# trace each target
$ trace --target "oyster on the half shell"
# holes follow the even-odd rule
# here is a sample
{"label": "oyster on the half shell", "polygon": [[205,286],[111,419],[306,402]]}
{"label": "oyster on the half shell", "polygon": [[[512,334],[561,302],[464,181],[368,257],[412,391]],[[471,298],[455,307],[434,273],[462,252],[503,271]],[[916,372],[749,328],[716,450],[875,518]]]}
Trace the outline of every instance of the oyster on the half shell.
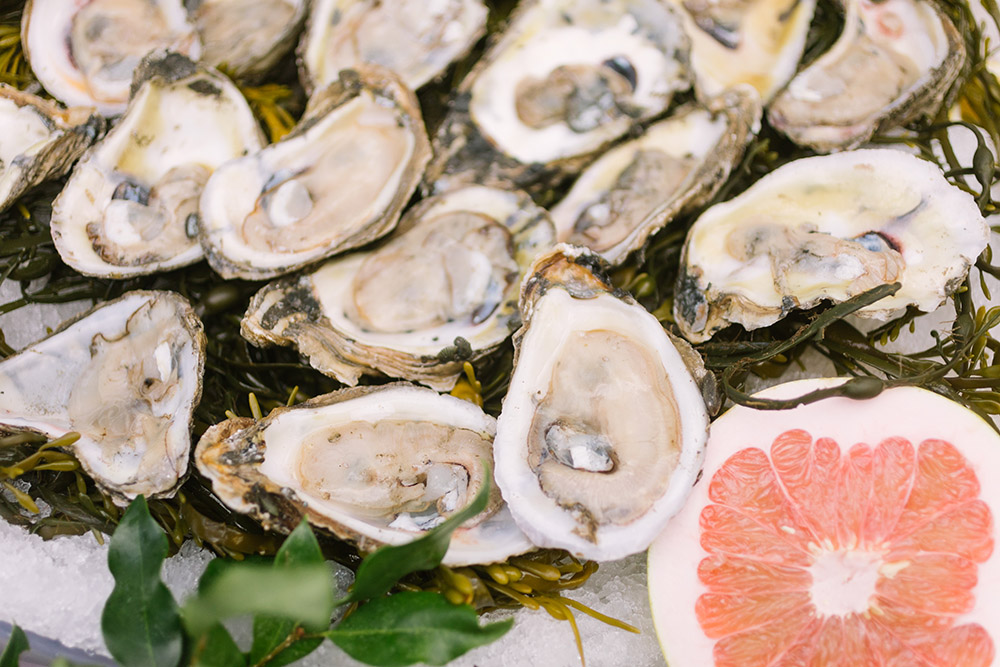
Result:
{"label": "oyster on the half shell", "polygon": [[450,63],[465,54],[485,32],[487,9],[481,0],[335,0],[314,0],[307,29],[299,50],[299,58],[303,79],[307,89],[320,88],[336,80],[340,70],[354,68],[361,63],[374,63],[395,71],[407,86],[416,89],[442,73]]}
{"label": "oyster on the half shell", "polygon": [[935,2],[923,0],[846,0],[845,26],[841,36],[831,49],[794,77],[768,108],[768,122],[795,142],[821,152],[847,149],[860,145],[878,131],[906,123],[922,115],[934,115],[965,62],[964,38]]}
{"label": "oyster on the half shell", "polygon": [[191,417],[200,399],[206,342],[201,323],[184,297],[172,292],[136,291],[96,307],[47,338],[0,362],[0,425],[35,431],[56,438],[74,430],[82,437],[71,447],[84,469],[116,503],[124,506],[138,495],[171,497],[186,473],[191,445]]}
{"label": "oyster on the half shell", "polygon": [[363,374],[380,374],[417,381],[444,392],[451,388],[462,371],[464,361],[474,361],[497,348],[520,323],[517,303],[519,286],[534,257],[552,245],[555,233],[547,214],[525,194],[471,186],[422,201],[407,212],[393,235],[377,248],[332,259],[313,272],[273,282],[254,296],[242,323],[242,335],[257,345],[273,344],[294,345],[319,370],[353,386]]}
{"label": "oyster on the half shell", "polygon": [[808,31],[816,5],[816,0],[668,0],[668,4],[676,6],[683,18],[685,28],[691,40],[691,66],[695,79],[695,90],[701,100],[705,101],[740,83],[748,84],[757,90],[765,106],[793,76],[804,51]]}
{"label": "oyster on the half shell", "polygon": [[339,80],[313,94],[301,122],[288,135],[258,152],[226,163],[211,175],[200,202],[199,236],[211,267],[225,278],[264,279],[279,276],[330,256],[366,244],[393,230],[405,205],[416,188],[431,153],[416,96],[391,71],[375,65],[363,65],[354,70],[342,70]]}
{"label": "oyster on the half shell", "polygon": [[517,523],[536,545],[566,549],[580,556],[596,560],[614,560],[644,550],[681,506],[697,478],[707,436],[708,418],[701,388],[689,370],[684,356],[654,316],[591,269],[600,267],[600,259],[586,250],[562,245],[538,258],[522,290],[521,305],[524,327],[515,334],[515,365],[498,423],[494,451],[497,481]]}
{"label": "oyster on the half shell", "polygon": [[104,131],[104,120],[90,107],[73,107],[66,110],[51,102],[4,84],[0,84],[0,212],[30,188],[46,180],[62,176],[80,156]]}
{"label": "oyster on the half shell", "polygon": [[881,284],[900,282],[899,292],[858,311],[858,315],[884,319],[911,304],[928,313],[938,307],[964,280],[971,265],[986,246],[990,230],[972,198],[948,182],[936,165],[899,150],[867,149],[795,160],[773,171],[737,197],[707,209],[690,228],[683,250],[674,303],[674,317],[685,338],[700,343],[733,322],[749,330],[771,325],[795,308],[809,308],[824,300],[840,302]]}
{"label": "oyster on the half shell", "polygon": [[[262,420],[232,419],[210,428],[199,441],[196,452],[197,467],[212,482],[213,492],[234,510],[252,515],[267,528],[290,532],[303,517],[368,551],[382,545],[410,542],[469,503],[485,483],[496,421],[472,403],[406,383],[346,389],[287,408],[277,408]],[[531,549],[531,545],[514,523],[494,484],[486,510],[456,529],[443,562],[448,566],[496,562]]]}
{"label": "oyster on the half shell", "polygon": [[537,0],[521,3],[503,34],[464,81],[434,141],[435,156],[427,171],[424,188],[437,194],[461,184],[496,185],[530,189],[558,181],[583,167],[596,153],[629,130],[635,122],[656,116],[667,108],[675,92],[689,89],[688,40],[674,11],[657,0]]}
{"label": "oyster on the half shell", "polygon": [[55,246],[66,263],[85,275],[118,278],[147,274],[193,264],[203,257],[197,234],[197,210],[202,191],[213,170],[226,161],[260,150],[264,142],[259,126],[243,96],[230,80],[213,70],[201,68],[180,54],[157,52],[147,57],[136,71],[134,93],[127,111],[104,139],[92,148],[75,168],[64,189],[53,203],[51,229]]}
{"label": "oyster on the half shell", "polygon": [[255,78],[266,73],[292,48],[307,13],[307,0],[186,0],[185,5],[189,13],[189,19],[195,26],[202,42],[201,63],[211,67],[224,67],[229,74],[237,78]]}
{"label": "oyster on the half shell", "polygon": [[182,0],[28,0],[23,10],[22,27],[22,45],[33,72],[46,91],[69,106],[95,106],[102,115],[111,116],[123,113],[127,104],[134,70],[148,53],[159,48],[181,53],[196,61],[201,55],[201,45],[194,28],[189,22]]}
{"label": "oyster on the half shell", "polygon": [[752,89],[740,85],[709,101],[707,108],[692,103],[649,127],[641,137],[618,146],[604,154],[584,171],[564,198],[551,210],[560,241],[590,248],[612,264],[622,263],[629,253],[644,246],[648,238],[678,215],[705,202],[723,185],[760,126],[761,108],[758,97]]}

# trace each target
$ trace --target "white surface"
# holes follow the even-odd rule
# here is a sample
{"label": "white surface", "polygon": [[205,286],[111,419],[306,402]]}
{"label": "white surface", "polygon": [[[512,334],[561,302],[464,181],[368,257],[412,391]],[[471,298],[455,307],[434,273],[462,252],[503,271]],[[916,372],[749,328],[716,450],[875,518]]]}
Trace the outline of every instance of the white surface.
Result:
{"label": "white surface", "polygon": [[[7,344],[18,350],[37,340],[56,328],[65,320],[85,311],[91,307],[91,302],[86,300],[60,304],[30,304],[14,311],[0,315],[0,326]],[[0,283],[0,303],[6,304],[22,297],[18,281],[7,280]],[[30,292],[39,289],[42,285],[38,280],[31,284]]]}
{"label": "white surface", "polygon": [[[32,632],[54,638],[68,646],[106,654],[100,631],[100,618],[104,603],[114,584],[107,566],[107,546],[100,546],[91,534],[46,540],[0,520],[0,588],[3,592],[0,621],[15,623]],[[604,564],[585,586],[566,595],[591,607],[639,627],[643,632],[637,635],[613,628],[577,612],[576,617],[583,640],[587,664],[593,667],[624,665],[639,667],[664,665],[652,627],[647,600],[644,554],[618,562]],[[533,665],[554,667],[579,665],[579,659],[569,623],[553,620],[546,612],[525,610],[514,613],[516,626],[498,642],[475,650],[450,664],[455,667],[494,666],[528,667]],[[196,588],[198,578],[213,555],[190,542],[164,564],[163,579],[179,602]],[[325,665],[361,666],[328,642],[301,663],[304,667]],[[250,631],[248,623],[229,624],[235,638],[244,650],[249,647]],[[503,611],[488,615],[484,620],[491,621],[509,617],[513,612]],[[342,571],[337,580],[342,589],[347,584]]]}
{"label": "white surface", "polygon": [[[646,589],[645,554],[639,554],[620,561],[603,564],[584,587],[567,593],[565,597],[571,597],[601,612],[632,624],[641,629],[641,634],[634,634],[612,627],[579,613],[575,615],[583,641],[587,667],[666,667],[652,625]],[[497,642],[475,649],[450,663],[448,667],[577,667],[580,662],[569,623],[554,620],[544,611],[521,610],[516,612],[501,611],[486,615],[482,621],[487,622],[515,616],[515,626]],[[363,664],[348,657],[330,642],[326,642],[313,654],[302,661],[303,667],[359,667]]]}

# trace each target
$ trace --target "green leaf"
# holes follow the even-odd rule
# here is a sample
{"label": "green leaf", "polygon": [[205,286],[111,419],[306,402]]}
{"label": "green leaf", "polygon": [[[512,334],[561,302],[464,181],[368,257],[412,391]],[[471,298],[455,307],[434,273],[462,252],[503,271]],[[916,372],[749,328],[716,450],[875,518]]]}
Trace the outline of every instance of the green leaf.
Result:
{"label": "green leaf", "polygon": [[[288,647],[277,652],[273,657],[267,658],[267,654],[262,655],[258,661],[250,661],[255,665],[260,664],[267,665],[267,667],[282,667],[295,662],[305,657],[317,649],[322,643],[324,639],[312,637],[303,639],[298,639],[293,637]],[[289,635],[285,635],[280,641],[285,640]],[[255,624],[255,634],[256,632],[256,622]],[[294,627],[298,627],[297,623]]]}
{"label": "green leaf", "polygon": [[0,656],[0,667],[18,667],[20,654],[29,649],[29,643],[27,637],[23,631],[19,626],[14,625],[6,646]]}
{"label": "green leaf", "polygon": [[246,667],[246,658],[234,641],[225,627],[217,623],[193,645],[190,666],[193,667]]}
{"label": "green leaf", "polygon": [[389,591],[400,578],[414,571],[433,569],[439,565],[446,554],[452,533],[464,522],[483,511],[488,503],[490,488],[491,471],[486,464],[485,477],[487,481],[470,504],[414,541],[402,545],[381,547],[364,559],[357,572],[354,585],[347,596],[337,601],[338,605],[377,597]]}
{"label": "green leaf", "polygon": [[[293,620],[264,615],[259,615],[254,617],[253,634],[253,642],[250,653],[250,663],[255,665],[263,663],[271,667],[280,667],[291,663],[304,657],[313,651],[322,643],[322,639],[296,640],[285,649],[276,652],[282,644],[287,642],[300,624]],[[303,520],[284,542],[275,557],[273,567],[277,570],[292,570],[303,565],[308,566],[325,563],[318,543],[307,522]],[[318,631],[326,629],[329,624],[329,617],[321,625],[308,627],[307,630]]]}
{"label": "green leaf", "polygon": [[428,592],[403,592],[388,597],[372,600],[347,617],[339,626],[324,634],[352,657],[367,664],[383,667],[394,667],[423,662],[433,665],[442,665],[476,647],[493,642],[507,632],[513,624],[513,618],[481,627],[473,607],[466,605],[455,606],[449,603],[440,594]]}
{"label": "green leaf", "polygon": [[101,623],[104,640],[112,656],[124,667],[139,666],[176,667],[182,658],[183,635],[177,603],[159,577],[168,549],[167,538],[151,516],[144,497],[140,495],[130,504],[111,539],[108,557],[109,568],[115,580],[115,586],[104,607]]}
{"label": "green leaf", "polygon": [[304,565],[288,570],[275,570],[269,564],[253,563],[233,563],[217,570],[208,585],[199,585],[198,593],[185,603],[182,616],[186,627],[192,636],[199,637],[210,630],[215,623],[229,617],[246,614],[266,614],[290,619],[308,626],[327,626],[334,608],[334,598],[332,576],[325,564]]}

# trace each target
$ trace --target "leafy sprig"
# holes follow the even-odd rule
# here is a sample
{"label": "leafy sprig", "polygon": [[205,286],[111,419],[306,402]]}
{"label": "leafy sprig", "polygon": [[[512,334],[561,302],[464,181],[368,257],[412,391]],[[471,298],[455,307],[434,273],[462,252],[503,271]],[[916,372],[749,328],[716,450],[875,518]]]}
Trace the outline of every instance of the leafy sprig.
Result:
{"label": "leafy sprig", "polygon": [[[319,545],[305,521],[285,541],[271,563],[213,560],[202,576],[196,593],[179,607],[159,576],[167,551],[167,540],[141,496],[129,506],[112,538],[108,563],[116,583],[101,620],[106,644],[115,659],[125,667],[138,666],[217,665],[225,667],[277,667],[306,656],[327,637],[357,659],[374,665],[443,664],[472,648],[502,636],[512,626],[513,619],[480,626],[475,610],[467,605],[452,605],[439,594],[427,592],[404,592],[386,596],[398,579],[409,572],[438,566],[447,549],[452,531],[486,506],[489,490],[487,485],[468,506],[419,539],[405,545],[385,547],[372,553],[361,565],[350,593],[336,600],[332,578]],[[254,615],[253,644],[247,653],[241,651],[221,622],[227,618],[250,613]],[[335,608],[351,605],[351,613],[341,624],[330,627]]]}

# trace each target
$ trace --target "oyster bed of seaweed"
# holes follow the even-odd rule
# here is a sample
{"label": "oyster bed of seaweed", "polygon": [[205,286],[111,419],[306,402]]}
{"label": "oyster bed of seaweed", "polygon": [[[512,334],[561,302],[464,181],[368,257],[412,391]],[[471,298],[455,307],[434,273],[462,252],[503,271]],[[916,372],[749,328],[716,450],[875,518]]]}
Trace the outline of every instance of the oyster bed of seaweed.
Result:
{"label": "oyster bed of seaweed", "polygon": [[[939,332],[932,347],[910,355],[882,351],[881,346],[914,323],[915,310],[864,334],[844,317],[896,289],[885,285],[842,304],[796,313],[767,329],[749,333],[733,326],[697,348],[730,401],[765,409],[782,409],[797,402],[752,399],[745,389],[750,375],[778,376],[811,348],[830,360],[839,373],[856,378],[839,387],[801,397],[800,403],[839,393],[858,398],[874,395],[887,386],[919,385],[956,400],[985,417],[1000,414],[1000,343],[991,333],[1000,322],[1000,308],[975,304],[969,281],[980,281],[988,299],[987,274],[1000,279],[1000,270],[987,247],[964,286],[952,297],[957,315],[951,329]],[[18,281],[24,297],[0,306],[0,315],[30,304],[111,299],[133,289],[173,289],[189,299],[204,322],[208,343],[203,396],[194,418],[194,438],[230,414],[260,416],[275,407],[335,390],[340,384],[316,372],[288,348],[256,349],[239,336],[239,321],[250,298],[264,283],[221,280],[204,262],[182,270],[129,280],[94,279],[79,275],[62,263],[51,241],[48,226],[52,201],[63,184],[56,181],[39,187],[0,216],[0,281]],[[1000,177],[987,141],[1000,146],[1000,83],[984,66],[988,45],[965,1],[945,0],[944,7],[967,40],[968,60],[944,107],[925,123],[875,137],[877,143],[906,143],[926,158],[938,162],[952,183],[973,195],[985,216],[999,212],[989,189]],[[73,436],[49,442],[29,433],[0,434],[0,489],[0,518],[46,537],[92,531],[98,540],[113,532],[121,511],[87,479],[66,447]],[[400,587],[441,591],[450,601],[471,603],[482,609],[498,606],[542,607],[555,617],[572,621],[571,608],[601,616],[560,594],[583,583],[598,567],[556,550],[542,550],[498,565],[455,569],[443,568],[405,580]],[[230,559],[275,552],[282,540],[222,504],[195,470],[174,499],[151,501],[149,510],[169,535],[174,551],[189,538]],[[670,329],[673,288],[685,232],[701,210],[673,221],[611,276],[616,285],[628,290]],[[305,95],[297,80],[293,57],[288,57],[265,84],[241,88],[272,142],[287,132],[304,107]],[[708,205],[731,198],[781,164],[808,154],[765,126],[728,182]],[[497,416],[511,370],[513,352],[510,343],[466,372],[453,394],[481,401],[487,412]],[[0,81],[22,88],[38,88],[20,50],[19,29],[23,2],[0,12]],[[482,53],[488,37],[469,56],[450,68],[441,81],[423,88],[419,96],[430,134],[442,120],[452,91]],[[842,22],[832,2],[820,1],[806,48],[806,62],[820,55],[838,36]],[[969,164],[961,164],[949,141],[948,128],[957,124],[976,134],[978,147]],[[352,546],[320,536],[325,555],[355,568],[361,557]],[[515,2],[498,0],[490,4],[489,35],[499,33]],[[563,190],[542,192],[537,198],[543,206],[555,202]],[[994,0],[983,0],[984,7],[1000,24],[1000,12]],[[963,120],[949,121],[948,108],[958,103]],[[0,357],[13,354],[0,332]],[[38,499],[52,510],[39,514]],[[943,160],[931,148],[938,141]]]}

